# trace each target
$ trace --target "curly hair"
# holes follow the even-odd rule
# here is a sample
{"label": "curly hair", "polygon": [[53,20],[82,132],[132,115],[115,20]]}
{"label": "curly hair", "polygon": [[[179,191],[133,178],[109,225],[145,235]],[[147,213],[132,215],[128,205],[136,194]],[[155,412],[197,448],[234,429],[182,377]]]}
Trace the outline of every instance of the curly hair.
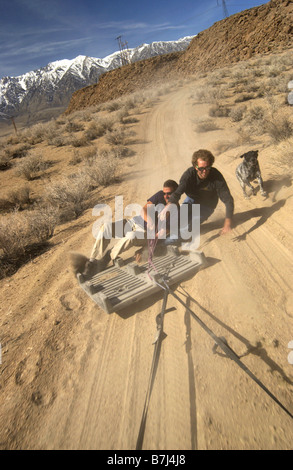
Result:
{"label": "curly hair", "polygon": [[199,149],[201,150],[198,150],[193,153],[191,162],[194,167],[197,163],[198,159],[200,159],[206,162],[208,162],[209,165],[212,166],[215,160],[215,158],[211,152],[207,150],[203,149]]}

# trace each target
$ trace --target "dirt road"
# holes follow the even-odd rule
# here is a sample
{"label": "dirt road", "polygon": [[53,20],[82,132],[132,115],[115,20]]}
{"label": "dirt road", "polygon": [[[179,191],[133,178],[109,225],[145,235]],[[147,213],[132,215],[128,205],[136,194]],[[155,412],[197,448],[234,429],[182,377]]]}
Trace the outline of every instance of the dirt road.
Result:
{"label": "dirt road", "polygon": [[[89,255],[93,240],[91,230],[93,219],[91,211],[56,233],[54,247],[18,271],[12,278],[1,281],[1,341],[2,345],[0,442],[3,449],[135,449],[151,367],[156,329],[155,319],[162,306],[162,295],[158,295],[120,313],[108,315],[97,306],[78,288],[68,263],[68,252],[74,250]],[[244,363],[258,378],[292,413],[293,367],[288,361],[288,342],[293,339],[292,250],[292,187],[283,185],[283,175],[273,172],[274,162],[266,157],[266,150],[260,151],[260,162],[268,194],[267,200],[258,194],[250,200],[244,200],[235,176],[236,156],[250,148],[243,146],[219,156],[214,164],[224,174],[235,200],[235,228],[231,234],[219,236],[225,208],[221,202],[212,217],[202,228],[200,248],[208,259],[208,267],[180,285],[176,292],[216,335],[225,337]],[[213,341],[180,303],[170,296],[164,326],[166,337],[163,341],[158,369],[150,401],[142,449],[162,450],[249,449],[293,449],[293,420],[256,384],[233,362],[219,352],[213,353]],[[115,195],[123,195],[125,204],[132,202],[143,204],[146,198],[158,190],[166,178],[178,179],[190,163],[192,152],[201,147],[215,152],[217,141],[233,138],[234,128],[225,124],[221,130],[198,134],[194,131],[194,120],[208,112],[205,105],[192,105],[190,98],[190,89],[188,85],[169,94],[139,116],[139,122],[136,126],[137,141],[133,146],[137,155],[129,159],[123,170],[125,179],[115,190]],[[108,202],[113,200],[113,188],[108,188]]]}

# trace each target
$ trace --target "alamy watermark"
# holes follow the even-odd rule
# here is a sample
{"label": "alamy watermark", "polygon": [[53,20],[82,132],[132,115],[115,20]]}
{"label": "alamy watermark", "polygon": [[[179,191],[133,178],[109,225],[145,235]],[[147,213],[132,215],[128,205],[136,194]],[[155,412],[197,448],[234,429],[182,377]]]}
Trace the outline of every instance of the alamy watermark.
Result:
{"label": "alamy watermark", "polygon": [[292,339],[288,344],[288,348],[291,349],[292,349],[292,352],[291,350],[288,356],[288,362],[293,365],[293,341]]}
{"label": "alamy watermark", "polygon": [[[142,215],[143,209],[141,205],[134,203],[129,204],[124,207],[123,200],[123,196],[115,196],[114,215],[111,208],[106,204],[98,204],[93,208],[92,215],[99,218],[93,223],[92,233],[95,239],[102,238],[113,239],[113,225],[115,228],[114,238],[122,238],[126,236],[128,232],[132,232],[135,237],[142,240],[146,235],[147,240],[160,239],[171,239],[184,241],[191,240],[193,247],[198,248],[200,240],[200,204],[183,204],[179,207],[175,204],[169,204],[166,206],[163,204],[151,204],[147,205],[147,225],[144,231],[141,227],[134,231],[137,218]],[[144,221],[141,217],[141,226],[144,226]],[[125,225],[125,219],[129,220]]]}
{"label": "alamy watermark", "polygon": [[289,81],[288,85],[288,89],[291,90],[288,94],[287,100],[288,98],[288,103],[291,105],[293,105],[293,81],[292,79],[291,81]]}

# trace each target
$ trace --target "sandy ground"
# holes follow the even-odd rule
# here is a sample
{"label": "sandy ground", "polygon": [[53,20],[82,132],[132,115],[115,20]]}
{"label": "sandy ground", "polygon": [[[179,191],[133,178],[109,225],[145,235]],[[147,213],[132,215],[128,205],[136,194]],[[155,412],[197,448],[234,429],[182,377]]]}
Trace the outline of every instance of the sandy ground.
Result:
{"label": "sandy ground", "polygon": [[[53,248],[21,268],[13,277],[0,281],[0,309],[2,357],[0,391],[1,398],[0,443],[2,449],[84,449],[135,450],[151,368],[156,330],[156,318],[162,307],[162,295],[158,294],[122,312],[108,315],[90,300],[78,286],[70,267],[68,253],[73,249],[89,256],[93,241],[91,230],[94,220],[89,210],[84,216],[56,231]],[[224,174],[235,200],[235,226],[231,234],[219,236],[225,209],[221,202],[212,217],[202,228],[200,248],[208,259],[208,266],[193,277],[181,283],[176,292],[217,336],[224,336],[243,362],[258,378],[292,413],[293,367],[288,361],[288,341],[293,340],[292,249],[292,188],[277,171],[265,150],[260,152],[260,163],[268,194],[266,200],[259,194],[245,201],[234,173],[241,151],[250,150],[248,146],[228,151],[217,158],[215,166]],[[158,369],[149,405],[142,449],[162,450],[253,449],[293,449],[292,419],[253,381],[233,362],[221,353],[213,353],[214,342],[180,303],[169,296],[164,325],[165,338],[163,342]],[[233,127],[202,134],[194,133],[194,119],[206,113],[205,105],[192,105],[189,98],[190,90],[187,86],[162,98],[156,106],[142,113],[136,126],[137,140],[133,147],[137,154],[125,161],[123,183],[107,189],[108,201],[112,202],[115,195],[123,195],[125,203],[136,202],[141,204],[160,187],[166,178],[179,179],[182,173],[189,166],[192,152],[201,147],[214,151],[218,141],[233,138]]]}

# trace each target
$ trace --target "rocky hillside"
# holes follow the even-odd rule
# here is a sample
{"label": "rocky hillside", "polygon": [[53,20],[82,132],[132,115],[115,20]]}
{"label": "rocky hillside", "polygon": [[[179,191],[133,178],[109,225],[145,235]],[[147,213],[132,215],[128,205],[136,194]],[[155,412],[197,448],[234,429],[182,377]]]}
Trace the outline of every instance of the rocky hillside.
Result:
{"label": "rocky hillside", "polygon": [[210,70],[247,59],[258,54],[278,52],[293,47],[293,0],[272,0],[266,4],[241,12],[214,24],[213,26],[194,37],[186,51],[168,54],[146,60],[111,71],[102,76],[96,85],[89,86],[74,93],[66,111],[67,114],[87,107],[95,105],[134,91],[143,87],[149,86],[167,78],[171,79],[175,77],[193,75],[200,71]]}

